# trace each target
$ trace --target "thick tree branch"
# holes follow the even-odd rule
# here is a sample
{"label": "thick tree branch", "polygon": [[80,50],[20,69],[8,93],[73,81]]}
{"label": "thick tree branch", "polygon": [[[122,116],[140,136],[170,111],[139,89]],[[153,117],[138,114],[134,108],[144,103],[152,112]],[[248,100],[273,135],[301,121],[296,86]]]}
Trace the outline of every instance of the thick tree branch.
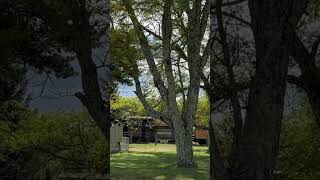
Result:
{"label": "thick tree branch", "polygon": [[147,39],[145,35],[144,36],[143,27],[139,22],[137,17],[135,14],[134,9],[133,11],[131,0],[130,0],[123,1],[124,4],[131,20],[139,40],[143,54],[147,61],[150,70],[153,77],[154,83],[155,85],[159,91],[160,95],[165,99],[167,99],[167,90],[161,77],[161,75],[157,68],[154,57]]}
{"label": "thick tree branch", "polygon": [[144,108],[148,113],[149,114],[153,117],[159,119],[164,115],[161,112],[157,111],[150,105],[146,99],[146,98],[143,93],[142,90],[140,82],[137,76],[134,76],[135,87],[136,87],[135,93],[139,99],[141,103],[142,103]]}
{"label": "thick tree branch", "polygon": [[188,89],[187,96],[188,97],[182,113],[186,118],[192,119],[193,114],[196,112],[197,105],[200,86],[201,76],[200,78],[200,73],[203,69],[202,67],[202,63],[200,60],[200,56],[201,42],[203,38],[204,37],[200,37],[200,21],[199,14],[201,14],[201,1],[199,0],[193,2],[193,7],[188,17],[189,22],[188,27],[189,32],[187,42],[187,51],[188,57],[187,61],[189,68],[189,72],[190,76],[189,85]]}
{"label": "thick tree branch", "polygon": [[178,67],[177,71],[178,70],[179,81],[181,88],[180,86],[182,95],[183,103],[184,105],[186,101],[186,96],[184,86],[182,75],[180,64],[180,62],[181,58],[179,57],[178,56],[177,69]]}
{"label": "thick tree branch", "polygon": [[172,4],[172,0],[165,0],[163,16],[162,21],[162,33],[163,39],[162,43],[163,45],[163,49],[162,54],[164,63],[166,79],[167,79],[168,89],[168,100],[166,101],[168,105],[169,109],[169,111],[177,112],[178,110],[177,104],[175,100],[176,98],[176,86],[174,77],[173,73],[171,57],[171,46],[172,26],[171,12]]}
{"label": "thick tree branch", "polygon": [[210,5],[209,0],[207,0],[202,11],[202,13],[200,21],[200,37],[203,37],[205,32],[206,31],[209,17],[210,9]]}

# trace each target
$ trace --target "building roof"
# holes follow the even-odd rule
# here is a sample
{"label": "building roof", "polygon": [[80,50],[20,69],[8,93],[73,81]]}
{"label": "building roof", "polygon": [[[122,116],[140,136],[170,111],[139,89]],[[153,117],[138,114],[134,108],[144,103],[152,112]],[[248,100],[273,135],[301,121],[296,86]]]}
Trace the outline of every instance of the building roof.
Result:
{"label": "building roof", "polygon": [[125,119],[127,120],[131,119],[142,120],[153,120],[153,118],[149,116],[130,116]]}
{"label": "building roof", "polygon": [[153,121],[155,127],[156,126],[162,126],[164,127],[169,126],[167,124],[159,119],[155,119],[149,116],[130,116],[126,118],[125,121],[136,120],[136,121],[140,121],[144,120]]}

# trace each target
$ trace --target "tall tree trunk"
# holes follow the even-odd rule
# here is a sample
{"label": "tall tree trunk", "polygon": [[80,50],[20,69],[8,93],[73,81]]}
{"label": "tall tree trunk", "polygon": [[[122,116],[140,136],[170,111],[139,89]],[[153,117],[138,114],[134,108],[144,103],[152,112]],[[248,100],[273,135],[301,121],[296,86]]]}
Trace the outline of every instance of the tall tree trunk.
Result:
{"label": "tall tree trunk", "polygon": [[[89,20],[90,16],[86,9],[84,1],[80,6],[81,6],[82,15],[79,19],[77,39],[74,47],[76,52],[81,71],[81,76],[82,86],[83,92],[76,93],[76,95],[82,103],[87,109],[89,113],[105,137],[108,144],[108,150],[106,153],[106,158],[110,159],[110,129],[111,125],[110,118],[110,92],[107,92],[105,100],[102,98],[102,94],[98,77],[97,68],[92,58],[92,51],[91,34]],[[106,62],[107,66],[106,73],[108,77],[106,86],[110,89],[110,73],[108,68],[109,62],[107,58]],[[110,174],[110,163],[107,163],[105,173]]]}
{"label": "tall tree trunk", "polygon": [[192,125],[186,125],[181,119],[177,119],[173,121],[173,122],[175,137],[176,148],[177,156],[176,155],[177,161],[177,166],[180,167],[193,167],[194,165],[193,155],[192,144],[192,132],[193,128]]}
{"label": "tall tree trunk", "polygon": [[[162,22],[163,49],[163,54],[162,52],[164,62],[165,70],[165,74],[167,81],[168,94],[167,98],[168,98],[167,102],[168,110],[170,114],[175,114],[173,119],[173,123],[175,136],[176,147],[177,157],[177,167],[193,167],[194,165],[193,156],[192,141],[193,119],[184,119],[184,114],[180,117],[179,109],[176,100],[176,84],[173,72],[171,54],[171,47],[172,25],[172,19],[171,17],[173,2],[172,0],[165,0],[163,15]],[[186,104],[183,105],[186,106]]]}
{"label": "tall tree trunk", "polygon": [[246,180],[250,179],[259,180],[272,180],[275,163],[279,147],[279,138],[283,111],[284,97],[286,86],[286,80],[289,56],[286,43],[293,39],[286,32],[291,28],[295,28],[298,21],[304,11],[295,11],[297,6],[299,8],[306,8],[301,6],[302,1],[291,1],[283,0],[261,1],[249,0],[249,7],[252,20],[252,27],[255,39],[256,49],[256,69],[249,95],[248,106],[243,133],[241,138],[235,166],[237,170],[235,179],[240,180]]}

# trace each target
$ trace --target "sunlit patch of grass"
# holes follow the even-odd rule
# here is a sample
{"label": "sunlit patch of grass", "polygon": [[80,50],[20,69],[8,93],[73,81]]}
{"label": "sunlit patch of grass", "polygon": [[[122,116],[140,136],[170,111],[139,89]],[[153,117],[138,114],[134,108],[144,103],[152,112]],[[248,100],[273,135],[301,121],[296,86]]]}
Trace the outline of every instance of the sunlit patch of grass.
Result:
{"label": "sunlit patch of grass", "polygon": [[195,161],[197,165],[195,168],[176,168],[176,150],[174,144],[129,144],[129,153],[118,153],[111,156],[111,175],[117,179],[131,180],[129,179],[152,179],[163,180],[167,179],[180,180],[197,180],[199,179],[204,180],[209,179],[209,173],[208,169],[209,165],[209,156],[207,151],[207,147],[201,146],[194,146],[194,155]]}

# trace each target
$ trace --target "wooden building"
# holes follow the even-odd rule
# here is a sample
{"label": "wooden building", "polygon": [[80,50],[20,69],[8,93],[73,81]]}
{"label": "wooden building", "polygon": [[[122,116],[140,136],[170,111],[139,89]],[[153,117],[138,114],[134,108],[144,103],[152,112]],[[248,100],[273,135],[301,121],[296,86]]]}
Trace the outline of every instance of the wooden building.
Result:
{"label": "wooden building", "polygon": [[195,129],[193,133],[194,142],[195,141],[199,143],[201,145],[205,144],[208,145],[209,141],[209,131],[207,129],[198,127],[196,128]]}
{"label": "wooden building", "polygon": [[130,143],[136,143],[149,142],[153,142],[154,140],[154,122],[152,118],[150,117],[139,117],[131,116],[124,120],[123,121],[123,136],[125,137],[129,137]]}
{"label": "wooden building", "polygon": [[[125,137],[129,137],[130,143],[148,143],[152,142],[159,143],[173,143],[174,141],[174,134],[172,129],[166,124],[163,121],[146,116],[147,117],[131,116],[124,120],[123,121],[123,136]],[[200,144],[207,144],[208,142],[208,130],[207,130],[203,128],[195,128],[193,134],[193,141],[195,141],[199,143]]]}

